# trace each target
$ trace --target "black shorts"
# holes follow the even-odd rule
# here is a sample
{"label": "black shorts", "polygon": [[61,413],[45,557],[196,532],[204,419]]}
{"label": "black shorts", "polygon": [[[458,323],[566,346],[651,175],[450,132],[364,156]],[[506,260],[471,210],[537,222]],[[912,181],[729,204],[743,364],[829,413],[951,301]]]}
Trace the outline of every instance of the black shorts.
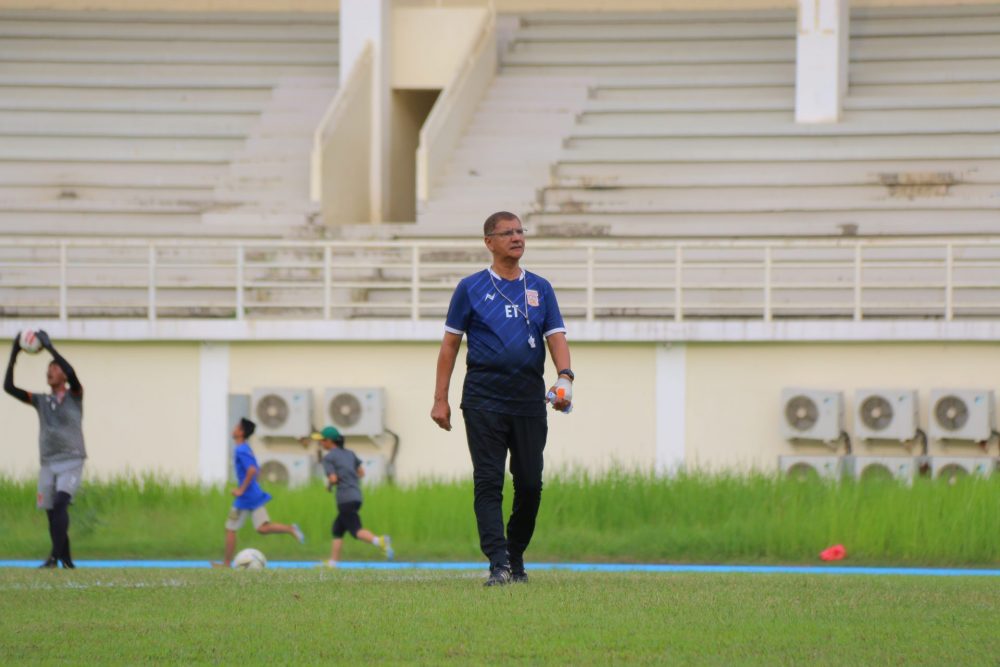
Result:
{"label": "black shorts", "polygon": [[332,525],[332,534],[334,538],[342,538],[345,533],[349,533],[353,537],[357,538],[357,534],[362,528],[362,524],[359,512],[362,503],[358,501],[346,502],[338,505],[338,515]]}

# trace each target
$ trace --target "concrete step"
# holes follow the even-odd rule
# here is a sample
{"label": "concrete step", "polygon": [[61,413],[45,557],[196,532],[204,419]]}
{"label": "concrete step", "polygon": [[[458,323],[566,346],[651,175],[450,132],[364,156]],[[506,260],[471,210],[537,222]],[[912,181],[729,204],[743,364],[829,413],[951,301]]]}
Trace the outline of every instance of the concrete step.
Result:
{"label": "concrete step", "polygon": [[555,65],[523,63],[504,63],[501,71],[509,76],[535,77],[585,75],[591,78],[595,85],[627,77],[664,85],[715,87],[757,85],[792,85],[794,81],[794,67],[792,63],[769,64],[731,62],[724,64],[618,64],[602,61],[596,63]]}
{"label": "concrete step", "polygon": [[202,225],[200,214],[181,214],[120,213],[113,215],[105,213],[73,213],[61,214],[57,212],[10,213],[0,209],[0,233],[6,236],[45,237],[130,238],[217,238],[230,240],[234,238],[253,239],[283,239],[297,232],[284,223],[239,225]]}
{"label": "concrete step", "polygon": [[717,49],[703,52],[697,49],[687,50],[683,48],[667,49],[667,45],[657,47],[662,51],[647,53],[629,48],[625,43],[612,43],[611,48],[590,50],[582,47],[578,53],[561,49],[550,53],[536,54],[517,51],[506,54],[503,59],[503,68],[507,71],[517,68],[535,67],[547,71],[557,71],[561,68],[597,68],[603,71],[613,71],[617,68],[637,67],[650,68],[686,65],[690,67],[737,64],[746,65],[794,64],[794,48],[777,49],[762,49],[745,53],[739,50]]}
{"label": "concrete step", "polygon": [[174,65],[169,63],[153,64],[107,64],[97,65],[85,63],[8,63],[0,63],[0,86],[56,86],[60,85],[134,88],[139,86],[151,88],[237,88],[271,86],[288,77],[305,77],[335,82],[337,73],[336,65],[256,65],[220,64],[198,65],[194,64]]}
{"label": "concrete step", "polygon": [[794,113],[790,111],[684,112],[661,112],[650,110],[638,112],[584,111],[571,139],[592,137],[685,136],[699,137],[722,136],[809,136],[920,135],[966,132],[984,133],[1000,131],[1000,106],[994,108],[907,110],[847,110],[841,122],[828,124],[799,124],[794,122]]}
{"label": "concrete step", "polygon": [[253,88],[217,90],[213,89],[187,89],[109,88],[43,87],[27,86],[7,86],[0,88],[0,110],[13,111],[29,111],[80,112],[89,111],[112,112],[195,113],[239,114],[258,113],[271,96],[271,86]]}
{"label": "concrete step", "polygon": [[550,64],[603,61],[616,62],[653,59],[659,62],[688,63],[707,63],[740,61],[769,63],[794,61],[795,53],[794,26],[790,26],[783,39],[714,39],[710,38],[694,41],[656,39],[615,39],[610,37],[565,41],[561,40],[543,41],[514,41],[503,58],[504,65],[533,63]]}
{"label": "concrete step", "polygon": [[0,183],[9,187],[50,185],[54,186],[121,187],[151,187],[184,188],[210,187],[223,172],[223,164],[199,163],[149,163],[129,162],[125,163],[103,162],[34,162],[6,161],[0,163]]}
{"label": "concrete step", "polygon": [[[586,106],[587,112],[601,113],[618,112],[684,112],[783,111],[790,112],[794,111],[794,87],[788,86],[733,89],[625,88],[597,88]],[[934,86],[905,85],[901,86],[853,86],[844,101],[845,110],[971,109],[1000,107],[1000,84],[959,84]]]}
{"label": "concrete step", "polygon": [[914,141],[909,135],[876,135],[828,137],[817,136],[682,138],[661,138],[644,136],[635,138],[576,138],[568,140],[562,159],[594,161],[661,161],[666,157],[674,161],[810,161],[821,160],[992,159],[1000,157],[1000,134],[996,133],[937,134],[933,141]]}
{"label": "concrete step", "polygon": [[[555,66],[505,66],[504,72],[507,77],[535,77],[585,75],[590,78],[592,88],[645,89],[693,88],[714,89],[730,87],[794,86],[794,67],[790,65],[734,63],[728,66],[683,64],[679,65],[631,65]],[[851,87],[877,85],[948,85],[985,83],[992,84],[1000,83],[1000,59],[981,58],[964,60],[959,62],[939,61],[860,62],[851,66]]]}
{"label": "concrete step", "polygon": [[927,178],[923,183],[903,185],[833,186],[793,186],[784,185],[743,187],[721,186],[685,187],[552,188],[543,191],[541,201],[543,211],[616,213],[661,212],[717,212],[883,210],[905,211],[923,208],[946,210],[996,208],[998,212],[997,225],[1000,230],[1000,184],[983,185],[955,184],[946,179]]}
{"label": "concrete step", "polygon": [[669,161],[641,163],[613,162],[560,162],[554,169],[553,184],[577,187],[660,186],[773,186],[889,184],[926,182],[931,179],[970,184],[1000,184],[1000,159],[994,160],[967,160],[839,162],[824,161],[787,163],[777,162],[686,163]]}
{"label": "concrete step", "polygon": [[59,136],[96,137],[171,137],[244,138],[258,122],[259,113],[231,114],[151,113],[102,112],[0,111],[0,135],[51,137]]}
{"label": "concrete step", "polygon": [[19,160],[28,161],[88,161],[92,160],[122,162],[211,162],[216,163],[228,161],[243,144],[242,139],[223,139],[211,138],[181,139],[168,137],[158,138],[147,138],[67,137],[63,138],[7,136],[0,143],[0,160],[7,161]]}
{"label": "concrete step", "polygon": [[5,11],[0,14],[0,38],[83,39],[117,40],[122,39],[142,39],[148,42],[172,40],[224,42],[235,41],[251,41],[260,43],[279,42],[284,43],[337,42],[339,30],[338,21],[313,22],[304,20],[294,23],[246,23],[238,22],[214,23],[199,17],[186,20],[170,17],[158,21],[153,17],[136,16],[134,20],[120,21],[103,20],[103,16],[97,12],[72,15],[56,12],[34,18],[15,18]]}
{"label": "concrete step", "polygon": [[688,40],[692,41],[711,40],[738,40],[775,38],[784,40],[795,33],[795,18],[790,15],[780,20],[732,22],[706,21],[695,22],[623,23],[533,24],[531,17],[527,18],[528,24],[517,31],[514,44],[538,42],[594,42],[606,40]]}
{"label": "concrete step", "polygon": [[547,212],[529,213],[525,217],[532,235],[542,238],[633,238],[769,237],[824,236],[834,237],[853,236],[895,236],[988,235],[997,233],[997,216],[995,207],[978,210],[914,210],[903,213],[899,211],[777,211],[742,213],[685,212],[681,213],[561,213]]}
{"label": "concrete step", "polygon": [[12,186],[0,182],[0,201],[9,202],[15,201],[34,202],[65,201],[70,200],[79,201],[128,202],[142,205],[158,202],[204,201],[212,198],[213,192],[211,182],[201,187],[178,188],[174,187],[116,187],[103,184],[94,186],[62,186],[58,185]]}
{"label": "concrete step", "polygon": [[[642,12],[631,11],[573,12],[534,12],[520,16],[521,27],[548,26],[578,26],[585,25],[618,26],[630,25],[643,26],[665,24],[710,23],[718,25],[729,23],[756,23],[795,20],[795,9],[757,9],[750,11],[743,9],[712,9],[699,11],[681,11],[673,10]],[[996,3],[963,5],[886,7],[882,6],[860,6],[852,8],[852,17],[861,20],[886,20],[893,21],[907,18],[933,20],[949,17],[955,18],[1000,17],[1000,7]]]}
{"label": "concrete step", "polygon": [[[530,24],[517,31],[517,42],[548,41],[656,40],[688,40],[697,41],[713,39],[787,38],[795,32],[794,16],[788,15],[780,20],[752,21],[748,20],[727,22],[718,20],[662,22],[642,22],[641,18],[634,22],[574,23],[539,25]],[[911,18],[897,17],[879,19],[859,18],[852,19],[851,36],[861,38],[881,36],[897,36],[981,35],[992,32],[1000,32],[1000,15]],[[857,17],[859,8],[854,7],[851,12]]]}
{"label": "concrete step", "polygon": [[303,43],[294,42],[264,43],[253,41],[230,41],[224,42],[177,39],[166,41],[125,38],[126,33],[113,40],[100,39],[36,38],[0,38],[0,63],[61,63],[66,62],[96,64],[167,64],[238,65],[247,67],[296,65],[303,66],[336,66],[339,56],[337,42]]}

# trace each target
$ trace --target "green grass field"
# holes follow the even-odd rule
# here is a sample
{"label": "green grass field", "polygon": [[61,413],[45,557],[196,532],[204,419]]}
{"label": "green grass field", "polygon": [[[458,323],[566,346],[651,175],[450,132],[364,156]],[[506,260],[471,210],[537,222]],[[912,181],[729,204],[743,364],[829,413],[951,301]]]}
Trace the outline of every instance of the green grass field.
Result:
{"label": "green grass field", "polygon": [[[613,473],[594,478],[586,475],[550,475],[547,479],[535,538],[528,554],[530,561],[563,561],[746,563],[816,563],[819,550],[839,542],[848,548],[848,563],[873,565],[996,566],[1000,561],[1000,475],[988,480],[964,480],[954,485],[921,479],[910,487],[892,482],[848,483],[812,483],[767,476],[695,475],[666,479],[636,473]],[[71,512],[71,534],[76,558],[217,558],[221,555],[224,519],[232,500],[227,491],[146,479],[87,483]],[[367,491],[362,516],[367,527],[392,534],[400,560],[480,560],[473,510],[471,481],[376,487]],[[290,490],[272,487],[274,499],[268,506],[273,521],[301,523],[309,539],[304,547],[286,536],[257,536],[249,525],[240,533],[240,547],[258,547],[272,559],[320,560],[329,554],[329,526],[335,514],[333,497],[318,485]],[[0,480],[0,558],[40,558],[49,551],[45,514],[34,509],[34,481]],[[350,560],[379,558],[372,547],[347,540],[344,557]],[[509,508],[510,488],[504,496]]]}
{"label": "green grass field", "polygon": [[483,590],[480,575],[408,571],[381,572],[308,570],[222,571],[0,571],[0,662],[7,664],[289,663],[382,664],[386,663],[461,664],[831,664],[996,665],[1000,649],[1000,579],[835,576],[696,575],[537,573],[530,584]]}

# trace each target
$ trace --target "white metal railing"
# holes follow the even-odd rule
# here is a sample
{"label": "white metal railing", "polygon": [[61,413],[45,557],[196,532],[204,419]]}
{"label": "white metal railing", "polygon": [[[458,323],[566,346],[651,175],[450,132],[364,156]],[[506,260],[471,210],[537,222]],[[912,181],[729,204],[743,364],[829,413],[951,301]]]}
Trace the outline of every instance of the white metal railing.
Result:
{"label": "white metal railing", "polygon": [[[283,318],[312,319],[401,318],[415,321],[443,316],[457,279],[484,268],[490,260],[480,241],[276,241],[39,239],[0,237],[0,315],[7,317],[57,317],[63,320],[88,317],[161,318]],[[655,318],[679,321],[694,318],[736,318],[764,320],[806,318],[866,319],[871,318],[1000,318],[1000,237],[979,238],[732,241],[585,241],[529,239],[525,267],[548,278],[556,288],[564,315],[595,320],[618,318]]]}

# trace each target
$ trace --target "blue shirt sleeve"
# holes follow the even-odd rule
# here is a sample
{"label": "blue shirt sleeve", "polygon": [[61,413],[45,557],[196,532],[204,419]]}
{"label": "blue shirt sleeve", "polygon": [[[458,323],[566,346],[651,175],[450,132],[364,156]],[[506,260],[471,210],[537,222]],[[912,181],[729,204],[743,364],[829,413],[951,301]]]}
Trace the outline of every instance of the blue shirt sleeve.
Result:
{"label": "blue shirt sleeve", "polygon": [[553,288],[549,282],[545,281],[543,285],[545,306],[545,318],[542,329],[543,334],[546,338],[551,335],[557,333],[566,333],[566,329]]}
{"label": "blue shirt sleeve", "polygon": [[467,287],[464,280],[460,281],[453,294],[446,318],[445,330],[452,334],[463,335],[468,329],[472,313],[472,306],[469,297]]}

